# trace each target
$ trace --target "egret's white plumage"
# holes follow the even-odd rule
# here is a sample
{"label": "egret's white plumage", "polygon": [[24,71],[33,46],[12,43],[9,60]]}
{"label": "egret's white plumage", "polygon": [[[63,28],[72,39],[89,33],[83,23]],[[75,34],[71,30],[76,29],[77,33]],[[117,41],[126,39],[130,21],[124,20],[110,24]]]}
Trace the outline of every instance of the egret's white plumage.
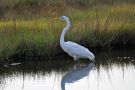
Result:
{"label": "egret's white plumage", "polygon": [[65,34],[67,31],[68,29],[69,31],[70,26],[70,22],[68,17],[67,16],[64,16],[60,17],[60,20],[62,20],[66,21],[67,24],[65,28],[64,28],[60,38],[60,44],[63,50],[67,53],[72,57],[75,59],[73,60],[78,60],[80,58],[87,58],[93,61],[94,61],[95,57],[93,53],[91,52],[86,48],[76,43],[69,41],[65,42],[64,38]]}

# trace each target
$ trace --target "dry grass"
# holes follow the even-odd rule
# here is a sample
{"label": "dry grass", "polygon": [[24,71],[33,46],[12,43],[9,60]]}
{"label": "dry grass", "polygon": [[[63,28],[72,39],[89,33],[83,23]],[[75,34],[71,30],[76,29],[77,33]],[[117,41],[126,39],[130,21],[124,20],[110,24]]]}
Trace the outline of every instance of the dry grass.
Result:
{"label": "dry grass", "polygon": [[[112,4],[108,2],[103,3],[99,3],[94,6],[94,2],[97,0],[93,0],[93,6],[88,6],[84,3],[83,5],[80,4],[81,0],[73,0],[74,2],[67,0],[67,3],[62,2],[52,3],[50,4],[55,6],[53,7],[49,6],[49,7],[42,5],[48,5],[45,2],[39,5],[35,6],[34,7],[36,0],[28,0],[30,2],[25,2],[26,0],[23,1],[19,0],[14,0],[17,2],[15,3],[11,2],[10,4],[9,0],[7,4],[3,4],[10,7],[13,6],[13,7],[8,9],[7,11],[2,8],[3,12],[1,15],[0,26],[0,58],[7,58],[16,55],[17,57],[42,56],[51,56],[60,54],[62,51],[59,45],[59,38],[63,28],[65,25],[65,23],[61,21],[55,21],[51,18],[56,17],[63,15],[67,15],[70,19],[72,24],[71,28],[67,34],[65,38],[69,40],[73,41],[90,48],[93,50],[95,48],[100,48],[121,47],[129,45],[135,45],[135,7],[134,3],[125,3],[126,1],[121,2],[123,1],[117,0],[118,1],[123,3],[121,3],[115,4],[117,3],[112,3]],[[72,5],[76,2],[79,2],[74,6]],[[58,7],[56,6],[61,5],[63,6]],[[7,1],[7,0],[3,0],[3,2]],[[34,3],[30,4],[28,4],[32,2]],[[52,2],[56,1],[52,0]],[[110,2],[114,2],[112,1],[110,0]],[[87,5],[90,5],[90,1],[89,4]],[[86,5],[85,7],[83,6]]]}

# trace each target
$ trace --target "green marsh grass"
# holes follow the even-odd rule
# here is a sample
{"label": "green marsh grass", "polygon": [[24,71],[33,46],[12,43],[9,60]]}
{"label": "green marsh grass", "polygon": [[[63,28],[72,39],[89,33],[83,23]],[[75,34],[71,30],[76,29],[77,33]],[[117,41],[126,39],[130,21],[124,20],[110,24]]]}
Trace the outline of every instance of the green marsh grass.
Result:
{"label": "green marsh grass", "polygon": [[[69,17],[71,21],[71,27],[69,31],[67,33],[65,37],[66,40],[70,40],[78,43],[93,50],[99,48],[104,48],[119,47],[135,45],[135,4],[133,3],[126,3],[125,4],[126,0],[122,3],[114,4],[111,5],[107,3],[101,3],[94,6],[81,7],[81,5],[73,6],[72,4],[76,2],[83,2],[83,0],[73,0],[73,2],[69,0],[70,4],[68,2],[64,3],[65,2],[58,2],[63,5],[59,7],[53,3],[54,7],[49,7],[48,6],[46,10],[46,6],[38,8],[36,10],[34,15],[31,8],[25,11],[26,7],[21,7],[23,6],[23,3],[27,3],[26,6],[36,8],[34,6],[30,6],[27,1],[27,0],[22,1],[20,0],[13,0],[17,2],[17,3],[10,2],[14,7],[14,8],[9,9],[2,14],[3,16],[0,21],[0,58],[9,58],[13,56],[20,57],[18,58],[25,57],[23,58],[38,56],[50,56],[50,57],[58,55],[62,55],[63,52],[59,44],[59,40],[63,27],[64,29],[65,23],[59,20],[55,22],[52,18],[64,15],[70,16]],[[13,4],[20,5],[22,5],[22,6],[15,6],[19,8],[16,8]],[[28,0],[29,2],[33,2],[37,0]],[[52,0],[52,2],[59,1],[61,0]],[[30,13],[27,16],[27,13],[30,9]],[[22,12],[20,13],[19,9],[22,9]],[[90,0],[85,0],[86,2]],[[110,0],[108,0],[112,2],[114,1]],[[122,2],[123,1],[117,0],[118,1]],[[39,2],[41,1],[43,0],[39,0]],[[93,0],[94,2],[97,0]],[[106,0],[102,0],[104,1],[106,2]],[[34,3],[31,5],[35,5]],[[11,14],[11,16],[7,15]],[[8,4],[10,4],[9,1]],[[3,1],[4,2],[7,0]],[[11,5],[6,5],[9,6]],[[66,9],[69,8],[71,9]]]}

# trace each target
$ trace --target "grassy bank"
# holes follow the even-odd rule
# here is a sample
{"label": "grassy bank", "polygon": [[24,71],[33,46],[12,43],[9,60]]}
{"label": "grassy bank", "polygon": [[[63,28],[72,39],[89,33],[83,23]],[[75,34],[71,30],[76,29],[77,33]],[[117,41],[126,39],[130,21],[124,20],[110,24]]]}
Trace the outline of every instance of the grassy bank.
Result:
{"label": "grassy bank", "polygon": [[55,21],[51,18],[60,16],[65,15],[69,16],[70,19],[72,24],[71,28],[67,34],[65,38],[67,39],[65,40],[70,40],[76,42],[93,50],[97,48],[108,48],[113,47],[117,48],[118,47],[131,46],[135,45],[135,4],[132,0],[126,1],[128,0],[121,1],[123,0],[116,0],[116,2],[109,0],[110,2],[104,0],[99,2],[95,0],[92,0],[95,2],[89,2],[89,0],[77,0],[69,1],[71,0],[64,1],[58,0],[54,0],[46,2],[42,0],[14,0],[14,2],[8,2],[11,0],[1,0],[4,4],[0,5],[3,12],[1,12],[0,29],[0,58],[7,58],[13,56],[20,57],[43,56],[54,56],[62,54],[63,52],[59,44],[59,38],[63,28],[65,25],[65,23],[61,21]]}

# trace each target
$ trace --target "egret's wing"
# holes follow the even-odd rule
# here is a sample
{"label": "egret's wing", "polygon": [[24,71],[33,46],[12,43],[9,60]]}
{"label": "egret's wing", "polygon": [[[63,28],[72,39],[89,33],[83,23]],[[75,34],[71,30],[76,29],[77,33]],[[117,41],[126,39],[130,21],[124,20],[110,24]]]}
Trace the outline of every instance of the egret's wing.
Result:
{"label": "egret's wing", "polygon": [[76,43],[69,41],[67,42],[66,43],[66,47],[68,51],[69,52],[76,55],[81,56],[88,55],[89,54],[89,50],[86,48]]}

